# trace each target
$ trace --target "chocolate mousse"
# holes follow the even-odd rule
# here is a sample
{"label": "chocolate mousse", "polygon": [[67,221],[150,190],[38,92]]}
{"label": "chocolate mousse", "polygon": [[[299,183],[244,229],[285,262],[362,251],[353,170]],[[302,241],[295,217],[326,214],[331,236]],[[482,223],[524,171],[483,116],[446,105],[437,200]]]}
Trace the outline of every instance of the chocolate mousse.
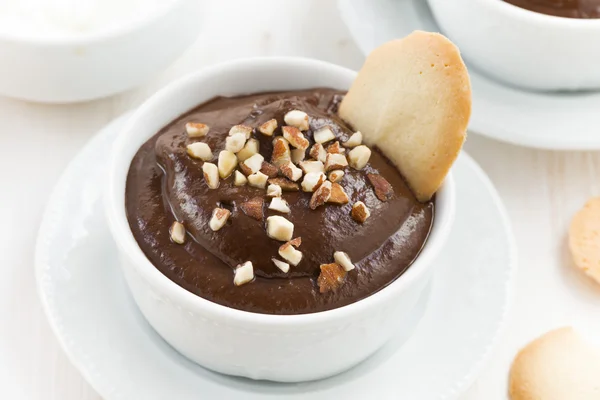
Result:
{"label": "chocolate mousse", "polygon": [[560,17],[588,19],[600,18],[600,0],[503,0],[516,6],[532,11],[536,12]]}
{"label": "chocolate mousse", "polygon": [[128,221],[139,246],[155,267],[176,284],[210,301],[232,308],[265,314],[302,314],[334,309],[360,300],[382,289],[404,273],[420,253],[433,224],[434,201],[418,201],[395,166],[378,149],[363,145],[362,134],[354,130],[338,116],[338,107],[345,94],[335,90],[319,88],[310,90],[258,94],[236,97],[218,97],[191,110],[162,129],[142,146],[134,157],[128,174],[125,199]]}

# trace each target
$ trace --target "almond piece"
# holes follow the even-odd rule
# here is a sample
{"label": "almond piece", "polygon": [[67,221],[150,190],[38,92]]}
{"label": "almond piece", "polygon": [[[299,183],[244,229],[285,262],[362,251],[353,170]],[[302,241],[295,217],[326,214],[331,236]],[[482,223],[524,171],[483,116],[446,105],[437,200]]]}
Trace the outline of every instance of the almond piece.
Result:
{"label": "almond piece", "polygon": [[246,143],[243,149],[238,152],[237,154],[238,160],[240,163],[251,157],[253,155],[258,153],[259,151],[259,142],[257,139],[251,138]]}
{"label": "almond piece", "polygon": [[279,166],[288,162],[291,161],[291,157],[289,145],[288,141],[282,136],[278,136],[273,139],[273,151],[271,161],[275,166]]}
{"label": "almond piece", "polygon": [[310,201],[309,205],[312,210],[314,210],[318,207],[326,203],[329,199],[331,194],[332,184],[328,181],[324,181],[321,185],[313,194]]}
{"label": "almond piece", "polygon": [[263,160],[262,165],[260,171],[261,172],[266,175],[270,178],[274,178],[277,177],[278,173],[278,168],[271,164]]}
{"label": "almond piece", "polygon": [[266,136],[273,136],[274,131],[275,131],[278,126],[277,120],[275,119],[271,119],[263,124],[258,128],[259,132]]}
{"label": "almond piece", "polygon": [[236,167],[238,161],[236,156],[232,151],[224,150],[219,153],[218,161],[218,165],[219,175],[222,180],[230,176]]}
{"label": "almond piece", "polygon": [[339,205],[343,205],[348,203],[349,202],[349,198],[347,194],[345,192],[342,186],[337,183],[332,183],[331,193],[329,198],[327,201],[327,203]]}
{"label": "almond piece", "polygon": [[280,241],[286,242],[291,240],[293,236],[294,224],[282,216],[269,216],[266,221],[267,227],[267,235],[271,238]]}
{"label": "almond piece", "polygon": [[335,135],[333,131],[330,126],[323,126],[314,132],[313,137],[315,142],[318,143],[325,143],[334,139],[335,139]]}
{"label": "almond piece", "polygon": [[348,155],[348,161],[350,166],[355,169],[360,170],[364,168],[368,162],[371,155],[371,150],[367,146],[363,145],[359,145],[351,150]]}
{"label": "almond piece", "polygon": [[238,133],[242,133],[245,135],[246,139],[250,139],[253,129],[252,127],[244,125],[236,125],[231,128],[229,132],[229,136],[232,136]]}
{"label": "almond piece", "polygon": [[234,174],[234,185],[237,186],[243,186],[247,184],[247,179],[245,175],[239,171],[236,170]]}
{"label": "almond piece", "polygon": [[253,266],[252,262],[248,261],[244,263],[237,266],[234,273],[234,283],[236,286],[240,286],[250,282],[254,280],[254,275]]}
{"label": "almond piece", "polygon": [[236,153],[242,150],[245,145],[247,140],[246,136],[243,132],[239,132],[234,134],[227,137],[226,142],[225,149],[233,153]]}
{"label": "almond piece", "polygon": [[289,272],[290,266],[288,263],[272,258],[272,260],[276,267],[280,269],[282,272],[287,273]]}
{"label": "almond piece", "polygon": [[188,136],[192,138],[194,138],[203,137],[207,135],[209,131],[209,126],[201,123],[189,122],[185,124],[185,128]]}
{"label": "almond piece", "polygon": [[282,127],[283,136],[289,143],[289,144],[298,149],[306,150],[310,144],[308,140],[304,136],[298,128],[289,126]]}
{"label": "almond piece", "polygon": [[345,173],[341,170],[334,170],[329,173],[328,178],[332,183],[337,183],[341,181],[342,180]]}
{"label": "almond piece", "polygon": [[329,171],[342,169],[346,167],[348,164],[346,157],[342,154],[338,154],[329,153],[327,156],[325,166],[325,171]]}
{"label": "almond piece", "polygon": [[264,216],[263,211],[263,201],[262,197],[255,197],[245,202],[240,204],[240,209],[248,216],[254,219],[259,221],[263,220]]}
{"label": "almond piece", "polygon": [[279,185],[273,184],[269,184],[267,188],[267,193],[265,194],[269,197],[281,197],[282,195],[282,189]]}
{"label": "almond piece", "polygon": [[305,150],[303,149],[294,149],[292,150],[291,151],[291,161],[295,164],[296,164],[304,160],[305,158]]}
{"label": "almond piece", "polygon": [[295,127],[302,131],[305,131],[309,129],[309,120],[308,116],[305,112],[298,110],[293,110],[286,113],[284,117],[284,122],[288,125]]}
{"label": "almond piece", "polygon": [[305,175],[301,184],[303,192],[313,192],[318,189],[325,180],[326,179],[325,175],[321,172],[310,172]]}
{"label": "almond piece", "polygon": [[291,211],[287,202],[280,197],[273,197],[270,204],[268,208],[272,210],[278,211],[282,213],[290,213]]}
{"label": "almond piece", "polygon": [[338,141],[335,142],[327,147],[327,153],[334,154],[345,154],[345,149],[341,147]]}
{"label": "almond piece", "polygon": [[299,163],[300,168],[306,173],[317,172],[324,172],[325,170],[324,164],[320,161],[316,160],[312,160],[310,161],[303,161]]}
{"label": "almond piece", "polygon": [[293,245],[293,246],[297,248],[301,245],[302,241],[301,237],[297,237],[289,241],[289,243]]}
{"label": "almond piece", "polygon": [[354,220],[360,223],[365,223],[366,219],[370,217],[370,212],[366,206],[362,201],[357,201],[352,207],[351,215]]}
{"label": "almond piece", "polygon": [[208,161],[212,159],[213,155],[211,150],[209,146],[205,143],[201,142],[198,142],[190,144],[186,147],[187,154],[192,158],[199,159],[204,161]]}
{"label": "almond piece", "polygon": [[298,183],[293,182],[288,179],[284,178],[272,178],[267,181],[271,184],[274,184],[280,186],[283,192],[284,191],[299,191],[300,189]]}
{"label": "almond piece", "polygon": [[339,251],[335,251],[337,252],[334,252],[334,258],[335,262],[341,266],[347,272],[352,270],[356,267],[352,263],[348,254],[344,252]]}
{"label": "almond piece", "polygon": [[351,148],[358,146],[362,144],[363,137],[361,131],[356,131],[358,132],[353,133],[350,137],[343,145],[344,147]]}
{"label": "almond piece", "polygon": [[203,175],[208,187],[211,189],[217,189],[219,186],[219,172],[218,168],[215,164],[206,162],[202,165]]}
{"label": "almond piece", "polygon": [[250,186],[263,189],[265,188],[268,180],[268,176],[259,171],[255,173],[248,176],[248,182]]}
{"label": "almond piece", "polygon": [[290,161],[289,162],[280,166],[279,169],[282,175],[294,182],[298,180],[302,177],[303,174],[301,169],[297,167]]}
{"label": "almond piece", "polygon": [[339,264],[335,263],[325,264],[320,265],[321,272],[317,280],[317,283],[320,289],[320,293],[325,293],[329,291],[335,292],[343,283],[347,273]]}
{"label": "almond piece", "polygon": [[259,172],[262,167],[262,164],[264,160],[263,156],[259,154],[254,154],[243,162],[241,163],[241,167],[243,172],[250,171],[250,174],[255,174],[253,173]]}
{"label": "almond piece", "polygon": [[279,248],[278,252],[280,256],[294,266],[298,265],[302,259],[303,254],[299,250],[295,249],[293,245],[289,242],[287,242]]}
{"label": "almond piece", "polygon": [[391,185],[385,178],[378,174],[369,173],[367,176],[370,182],[374,186],[375,193],[378,199],[385,202],[391,199],[394,195],[394,191]]}
{"label": "almond piece", "polygon": [[327,153],[325,149],[321,143],[315,143],[317,144],[313,145],[310,151],[309,155],[310,157],[323,163],[326,161],[326,157]]}
{"label": "almond piece", "polygon": [[209,227],[214,231],[218,231],[224,226],[231,214],[231,213],[228,209],[220,208],[214,208],[211,219],[209,223]]}
{"label": "almond piece", "polygon": [[174,221],[169,230],[171,240],[175,243],[180,244],[184,244],[186,235],[186,230],[183,224],[177,221]]}

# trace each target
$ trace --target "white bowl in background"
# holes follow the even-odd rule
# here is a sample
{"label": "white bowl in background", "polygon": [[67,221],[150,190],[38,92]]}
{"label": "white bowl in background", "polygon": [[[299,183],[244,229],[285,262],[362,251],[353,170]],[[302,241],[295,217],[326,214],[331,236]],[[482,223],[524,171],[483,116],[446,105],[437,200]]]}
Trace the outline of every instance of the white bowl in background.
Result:
{"label": "white bowl in background", "polygon": [[409,316],[436,266],[435,258],[447,239],[454,215],[454,187],[452,177],[448,177],[437,195],[433,229],[421,254],[409,269],[395,281],[375,294],[350,305],[324,312],[296,315],[270,315],[246,312],[216,304],[187,291],[164,276],[144,255],[131,232],[126,216],[125,203],[126,178],[132,159],[142,144],[177,117],[199,104],[219,95],[235,95],[271,91],[326,87],[347,90],[356,76],[355,72],[342,67],[319,61],[299,58],[258,58],[229,62],[204,69],[170,84],[145,102],[128,121],[114,146],[109,164],[109,178],[105,201],[110,229],[119,250],[122,267],[128,285],[139,308],[152,327],[170,344],[183,355],[203,366],[222,373],[257,379],[291,382],[319,379],[344,371],[370,356],[393,336],[409,329],[402,324]]}
{"label": "white bowl in background", "polygon": [[600,36],[600,19],[576,19],[552,16],[527,10],[499,0],[428,0],[432,11],[443,32],[458,45],[468,62],[487,74],[507,83],[528,89],[548,91],[555,90],[583,90],[600,88],[600,46],[597,41]]}
{"label": "white bowl in background", "polygon": [[0,94],[29,101],[56,103],[65,103],[83,101],[109,96],[135,87],[163,70],[180,55],[196,38],[202,26],[199,9],[203,3],[199,0],[172,0],[170,5],[160,8],[158,12],[149,14],[147,18],[128,24],[124,24],[104,32],[90,33],[64,37],[36,37],[5,33],[0,35]]}

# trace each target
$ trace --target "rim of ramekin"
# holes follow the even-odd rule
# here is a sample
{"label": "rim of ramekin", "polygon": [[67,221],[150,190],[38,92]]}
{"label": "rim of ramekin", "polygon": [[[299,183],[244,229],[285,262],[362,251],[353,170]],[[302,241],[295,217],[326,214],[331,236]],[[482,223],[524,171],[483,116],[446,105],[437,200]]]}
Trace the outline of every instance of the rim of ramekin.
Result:
{"label": "rim of ramekin", "polygon": [[[451,172],[446,178],[436,197],[433,228],[420,254],[411,266],[399,277],[391,283],[370,296],[345,306],[330,310],[315,313],[291,315],[278,315],[255,313],[232,308],[212,302],[186,290],[161,273],[145,256],[134,237],[126,217],[125,208],[125,186],[118,186],[119,178],[126,179],[131,160],[122,160],[127,136],[136,124],[146,115],[185,89],[191,81],[212,79],[217,75],[223,75],[235,70],[238,74],[245,68],[257,68],[276,65],[280,68],[301,66],[304,70],[316,72],[325,69],[341,74],[351,74],[353,80],[356,72],[337,65],[313,59],[293,57],[260,57],[234,60],[214,65],[185,76],[171,83],[156,93],[142,104],[129,119],[114,144],[109,164],[108,181],[105,203],[108,222],[113,238],[121,252],[126,255],[144,279],[154,287],[158,287],[170,297],[189,309],[201,311],[205,317],[210,314],[220,319],[225,319],[230,323],[248,323],[282,327],[323,323],[360,315],[369,310],[382,306],[415,283],[432,268],[436,257],[446,242],[450,232],[455,212],[455,188]],[[145,139],[150,138],[156,132],[147,132]],[[127,168],[118,168],[122,163]],[[189,109],[181,109],[182,114]]]}
{"label": "rim of ramekin", "polygon": [[556,28],[579,29],[583,28],[594,29],[600,29],[600,18],[591,19],[577,18],[570,18],[550,15],[530,10],[514,5],[503,0],[476,0],[489,4],[496,11],[508,17],[514,18],[518,20],[530,23],[542,25],[547,25],[549,24]]}

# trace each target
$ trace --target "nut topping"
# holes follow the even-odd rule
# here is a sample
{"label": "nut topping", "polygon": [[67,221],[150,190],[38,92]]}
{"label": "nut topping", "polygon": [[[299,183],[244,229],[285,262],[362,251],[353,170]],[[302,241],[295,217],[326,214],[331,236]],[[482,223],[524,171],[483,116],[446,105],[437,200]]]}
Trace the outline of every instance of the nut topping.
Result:
{"label": "nut topping", "polygon": [[291,157],[289,145],[288,141],[282,136],[278,136],[273,139],[273,151],[271,161],[275,166],[279,166],[288,162],[291,161]]}
{"label": "nut topping", "polygon": [[241,150],[237,153],[238,161],[241,163],[252,156],[253,155],[258,153],[259,151],[259,143],[257,139],[251,138],[246,143],[243,149]]}
{"label": "nut topping", "polygon": [[269,197],[281,197],[282,195],[282,189],[279,185],[275,184],[269,184],[267,188],[267,193],[265,194]]}
{"label": "nut topping", "polygon": [[211,219],[209,223],[209,227],[214,231],[218,231],[224,226],[231,214],[231,213],[228,209],[220,208],[214,208]]}
{"label": "nut topping", "polygon": [[280,186],[283,192],[284,191],[300,191],[299,186],[297,183],[293,182],[288,179],[284,178],[272,178],[267,181],[271,184],[274,184]]}
{"label": "nut topping", "polygon": [[241,163],[241,167],[243,172],[250,171],[251,174],[258,172],[259,172],[262,167],[262,164],[264,160],[263,156],[259,154],[255,154]]}
{"label": "nut topping", "polygon": [[174,221],[169,230],[170,235],[171,239],[174,243],[180,244],[184,244],[185,240],[186,232],[185,228],[183,224],[177,221]]}
{"label": "nut topping", "polygon": [[362,144],[363,137],[361,132],[359,131],[358,131],[353,134],[350,137],[343,145],[344,147],[351,148],[358,146]]}
{"label": "nut topping", "polygon": [[255,173],[248,176],[248,182],[250,186],[263,189],[266,187],[268,176],[259,171]]}
{"label": "nut topping", "polygon": [[273,136],[273,134],[275,130],[278,126],[277,120],[275,119],[271,119],[263,124],[258,128],[259,132],[266,136]]}
{"label": "nut topping", "polygon": [[334,170],[329,173],[328,178],[332,183],[337,183],[341,181],[342,180],[345,173],[341,170]]}
{"label": "nut topping", "polygon": [[286,242],[291,240],[293,236],[294,224],[282,216],[271,216],[267,218],[267,234],[270,238],[281,241]]}
{"label": "nut topping", "polygon": [[333,131],[330,126],[325,126],[320,128],[314,132],[313,137],[316,143],[325,143],[334,139],[335,139],[335,135]]}
{"label": "nut topping", "polygon": [[277,177],[278,173],[278,168],[273,165],[263,160],[260,171],[261,172],[271,178]]}
{"label": "nut topping", "polygon": [[201,142],[198,142],[190,144],[186,147],[187,154],[192,158],[199,159],[204,161],[208,161],[212,159],[213,155],[211,150],[209,146],[205,143]]}
{"label": "nut topping", "polygon": [[243,186],[247,184],[247,179],[245,175],[239,171],[236,170],[234,174],[234,185],[240,187],[238,186]]}
{"label": "nut topping", "polygon": [[236,286],[240,286],[250,282],[254,280],[254,275],[253,266],[252,262],[248,261],[244,263],[237,266],[235,270],[234,277],[234,283]]}
{"label": "nut topping", "polygon": [[345,149],[341,147],[340,146],[339,141],[337,141],[327,147],[327,153],[334,154],[345,154]]}
{"label": "nut topping", "polygon": [[296,164],[304,160],[305,158],[305,150],[303,149],[294,149],[292,150],[291,151],[291,161],[295,164]]}
{"label": "nut topping", "polygon": [[219,174],[220,178],[224,179],[230,176],[233,171],[237,165],[238,160],[235,154],[228,150],[224,150],[219,153],[218,162],[218,166]]}
{"label": "nut topping", "polygon": [[302,131],[305,131],[309,129],[309,120],[308,116],[305,112],[298,110],[292,110],[285,114],[284,118],[284,122],[288,125],[295,127]]}
{"label": "nut topping", "polygon": [[326,157],[327,153],[321,143],[317,143],[312,146],[312,147],[309,154],[310,157],[323,163],[326,161]]}
{"label": "nut topping", "polygon": [[292,265],[297,266],[302,259],[303,254],[299,250],[295,249],[293,245],[288,241],[288,242],[279,247],[278,254]]}
{"label": "nut topping", "polygon": [[331,194],[332,186],[331,182],[325,180],[321,185],[313,194],[311,198],[309,206],[313,210],[322,205],[326,203],[329,199]]}
{"label": "nut topping", "polygon": [[343,205],[348,203],[349,202],[349,198],[347,194],[345,192],[342,186],[337,183],[332,183],[331,193],[329,198],[326,203],[329,203],[339,205]]}
{"label": "nut topping", "polygon": [[280,269],[281,271],[285,273],[289,272],[290,266],[288,263],[272,258],[272,260],[276,267]]}
{"label": "nut topping", "polygon": [[303,161],[299,163],[300,167],[305,173],[318,172],[324,172],[325,168],[322,162],[320,161],[314,160],[310,160],[312,161]]}
{"label": "nut topping", "polygon": [[348,161],[351,167],[355,169],[360,170],[364,168],[368,162],[371,155],[371,150],[367,146],[363,145],[359,145],[351,150],[348,155]]}
{"label": "nut topping", "polygon": [[289,162],[280,166],[279,169],[282,175],[289,179],[293,181],[295,181],[299,180],[302,176],[302,170],[294,165],[290,160]]}
{"label": "nut topping", "polygon": [[310,172],[305,175],[301,184],[303,192],[313,192],[318,189],[325,180],[326,179],[325,175],[321,172]]}
{"label": "nut topping", "polygon": [[230,137],[238,133],[242,133],[245,135],[246,139],[250,139],[250,137],[253,131],[253,128],[249,126],[243,125],[235,125],[230,129],[229,133]]}
{"label": "nut topping", "polygon": [[352,270],[356,267],[352,263],[347,253],[339,251],[335,251],[337,252],[334,252],[334,258],[335,262],[341,266],[347,272]]}
{"label": "nut topping", "polygon": [[210,189],[217,189],[219,186],[219,171],[217,166],[213,163],[205,162],[202,167],[204,178],[207,184]]}
{"label": "nut topping", "polygon": [[194,138],[203,137],[207,135],[209,131],[209,126],[201,123],[189,122],[184,126],[189,137]]}
{"label": "nut topping", "polygon": [[245,145],[247,140],[246,136],[243,132],[239,132],[234,134],[227,137],[226,142],[225,149],[233,153],[236,153],[242,150]]}
{"label": "nut topping", "polygon": [[358,201],[353,205],[351,213],[352,218],[356,221],[360,223],[365,223],[366,219],[370,217],[370,212],[364,203],[360,201]]}
{"label": "nut topping", "polygon": [[325,264],[320,265],[321,272],[317,280],[317,283],[320,289],[320,293],[325,293],[331,291],[335,292],[343,283],[347,273],[339,264],[335,263]]}
{"label": "nut topping", "polygon": [[282,127],[283,136],[289,143],[289,144],[298,149],[306,150],[309,146],[309,142],[304,136],[298,128],[291,126]]}
{"label": "nut topping", "polygon": [[301,245],[302,241],[301,237],[297,237],[293,239],[288,242],[293,245],[293,246],[297,248]]}
{"label": "nut topping", "polygon": [[327,156],[325,166],[325,170],[328,171],[337,170],[345,168],[348,164],[346,157],[342,154],[336,154],[329,153]]}
{"label": "nut topping", "polygon": [[270,204],[268,208],[272,210],[278,211],[282,213],[290,213],[291,211],[288,204],[285,200],[280,197],[273,197]]}
{"label": "nut topping", "polygon": [[391,199],[394,195],[394,191],[391,185],[382,175],[369,173],[367,176],[369,180],[374,187],[375,193],[378,199],[385,202]]}
{"label": "nut topping", "polygon": [[248,216],[256,220],[260,221],[264,218],[263,211],[263,201],[262,197],[255,197],[245,202],[240,205],[240,209]]}

